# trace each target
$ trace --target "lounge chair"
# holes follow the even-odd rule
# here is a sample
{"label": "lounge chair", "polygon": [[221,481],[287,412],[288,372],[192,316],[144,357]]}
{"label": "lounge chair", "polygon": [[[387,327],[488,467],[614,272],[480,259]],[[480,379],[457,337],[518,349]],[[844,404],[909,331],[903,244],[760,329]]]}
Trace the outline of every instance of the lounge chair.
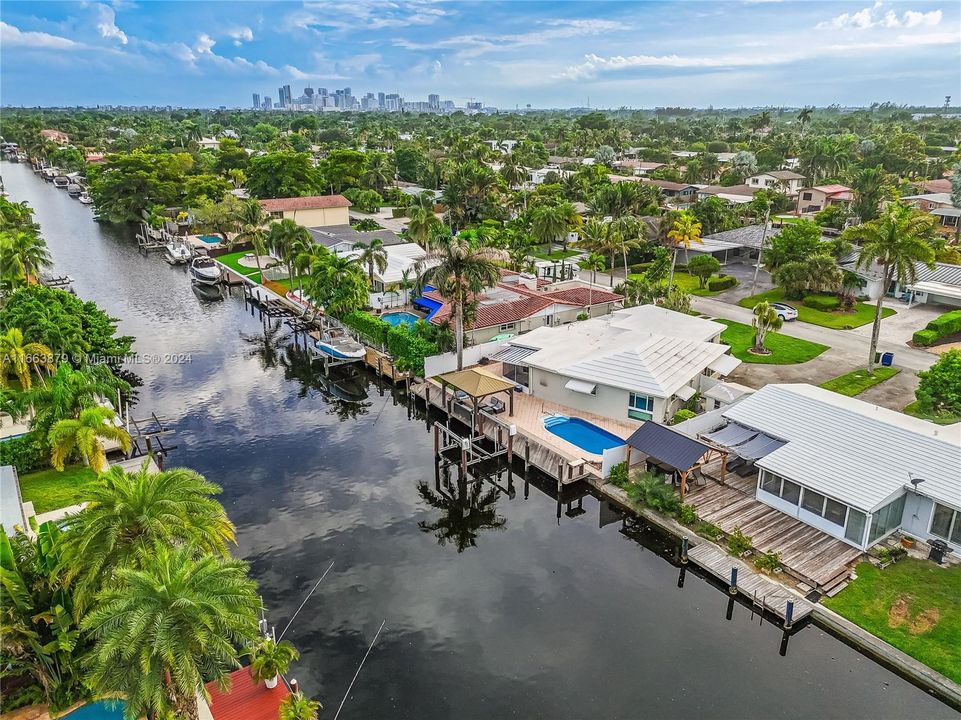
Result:
{"label": "lounge chair", "polygon": [[498,414],[504,412],[506,409],[506,405],[503,400],[493,396],[485,406],[485,409],[494,414]]}

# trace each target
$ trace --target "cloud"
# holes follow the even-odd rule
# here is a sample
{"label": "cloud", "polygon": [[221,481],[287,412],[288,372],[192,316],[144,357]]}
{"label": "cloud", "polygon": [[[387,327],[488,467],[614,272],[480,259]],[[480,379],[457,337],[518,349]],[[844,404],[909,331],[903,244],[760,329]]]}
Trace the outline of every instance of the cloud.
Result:
{"label": "cloud", "polygon": [[116,25],[114,9],[102,4],[94,5],[97,21],[97,28],[102,38],[119,40],[121,44],[126,45],[128,42],[128,36]]}
{"label": "cloud", "polygon": [[232,38],[234,46],[241,46],[245,42],[249,42],[254,39],[253,32],[250,27],[240,27],[228,31],[228,36]]}
{"label": "cloud", "polygon": [[905,11],[900,18],[894,10],[888,10],[882,16],[880,13],[883,3],[877,2],[871,7],[866,7],[855,13],[843,13],[829,20],[820,22],[816,25],[817,29],[832,29],[836,30],[851,29],[866,29],[874,27],[895,28],[912,28],[920,26],[934,27],[940,24],[943,14],[941,9],[925,12],[920,12],[912,10]]}
{"label": "cloud", "polygon": [[286,22],[300,29],[320,32],[333,30],[340,31],[358,31],[367,32],[380,29],[431,25],[449,14],[441,4],[432,0],[410,0],[403,2],[392,0],[353,0],[345,2],[326,3],[312,2],[305,3],[303,8],[287,15]]}
{"label": "cloud", "polygon": [[8,48],[17,47],[53,50],[72,50],[85,49],[85,45],[64,37],[41,32],[29,31],[22,31],[18,28],[0,20],[0,44]]}

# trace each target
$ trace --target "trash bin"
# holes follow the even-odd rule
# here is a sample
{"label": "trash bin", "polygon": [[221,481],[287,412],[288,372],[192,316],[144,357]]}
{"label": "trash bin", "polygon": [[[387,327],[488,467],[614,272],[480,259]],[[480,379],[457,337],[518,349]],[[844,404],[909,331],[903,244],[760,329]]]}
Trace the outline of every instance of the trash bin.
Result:
{"label": "trash bin", "polygon": [[891,352],[884,352],[881,357],[881,365],[890,367],[893,363],[894,354]]}
{"label": "trash bin", "polygon": [[930,549],[928,559],[940,564],[942,564],[945,555],[948,551],[948,544],[942,540],[937,539],[930,542]]}

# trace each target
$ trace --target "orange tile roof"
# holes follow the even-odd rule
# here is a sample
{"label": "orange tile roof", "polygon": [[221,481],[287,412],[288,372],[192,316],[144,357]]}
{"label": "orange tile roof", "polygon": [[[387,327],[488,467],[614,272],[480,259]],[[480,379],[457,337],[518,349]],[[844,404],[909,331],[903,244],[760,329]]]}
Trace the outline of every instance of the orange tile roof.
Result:
{"label": "orange tile roof", "polygon": [[277,720],[281,703],[290,693],[282,679],[274,689],[268,689],[263,682],[255,682],[251,676],[248,668],[241,668],[230,674],[231,685],[229,692],[223,693],[217,687],[215,682],[208,683],[206,687],[211,696],[210,709],[214,720]]}
{"label": "orange tile roof", "polygon": [[350,201],[342,195],[326,195],[318,196],[283,198],[259,200],[263,208],[266,212],[278,212],[292,210],[351,207]]}

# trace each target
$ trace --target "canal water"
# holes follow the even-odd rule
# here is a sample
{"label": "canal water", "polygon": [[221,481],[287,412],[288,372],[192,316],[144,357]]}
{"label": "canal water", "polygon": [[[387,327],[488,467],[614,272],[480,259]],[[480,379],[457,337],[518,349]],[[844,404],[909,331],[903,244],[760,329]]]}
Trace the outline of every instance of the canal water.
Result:
{"label": "canal water", "polygon": [[[780,629],[752,618],[749,609],[737,604],[728,620],[728,595],[688,571],[682,589],[662,538],[646,532],[622,532],[622,524],[605,504],[588,495],[558,516],[556,501],[515,477],[513,497],[489,484],[478,492],[435,481],[431,437],[424,422],[409,419],[409,407],[369,377],[332,387],[292,345],[285,327],[264,326],[238,295],[211,301],[194,293],[183,269],[169,266],[158,255],[141,256],[129,231],[96,224],[89,209],[34,176],[28,165],[3,163],[1,172],[11,199],[32,205],[59,271],[73,276],[77,293],[121,319],[120,330],[137,337],[140,410],[172,419],[174,449],[167,464],[192,467],[223,487],[222,500],[238,530],[236,554],[248,560],[278,634],[329,564],[334,567],[286,634],[302,652],[291,673],[332,717],[382,620],[385,626],[340,715],[344,718],[742,718],[956,718],[948,707],[812,625],[793,635],[782,657]],[[367,399],[345,403],[361,390]]]}

